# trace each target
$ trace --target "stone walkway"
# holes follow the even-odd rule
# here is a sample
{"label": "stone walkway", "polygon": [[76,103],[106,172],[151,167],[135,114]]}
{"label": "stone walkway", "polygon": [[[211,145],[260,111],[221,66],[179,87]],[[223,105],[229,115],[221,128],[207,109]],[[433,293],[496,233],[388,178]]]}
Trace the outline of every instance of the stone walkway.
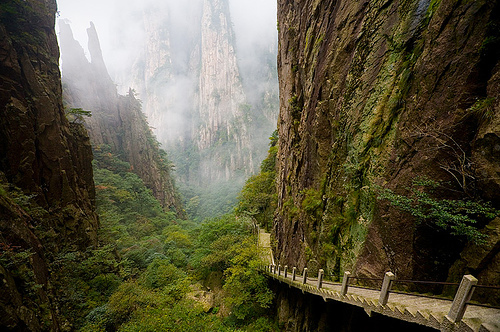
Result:
{"label": "stone walkway", "polygon": [[[322,288],[317,288],[317,278],[307,278],[307,282],[303,285],[303,278],[297,273],[296,280],[292,281],[292,271],[288,269],[287,278],[284,277],[284,271],[281,271],[279,276],[275,273],[266,270],[266,274],[282,282],[306,292],[320,296],[326,301],[334,300],[364,308],[368,315],[374,312],[391,317],[431,327],[444,332],[500,332],[500,309],[488,308],[475,305],[468,305],[463,319],[458,323],[453,323],[446,317],[452,304],[451,300],[431,298],[417,295],[408,294],[390,293],[388,301],[386,305],[379,304],[380,290],[360,288],[353,286],[349,286],[346,296],[341,295],[341,284],[323,281]],[[272,254],[270,246],[269,234],[261,231],[259,235],[259,243],[263,249],[263,256],[264,262],[272,264]]]}
{"label": "stone walkway", "polygon": [[274,258],[272,254],[272,251],[270,243],[270,234],[261,229],[259,229],[259,247],[262,248],[262,258],[265,263],[269,262],[269,264],[274,264]]}

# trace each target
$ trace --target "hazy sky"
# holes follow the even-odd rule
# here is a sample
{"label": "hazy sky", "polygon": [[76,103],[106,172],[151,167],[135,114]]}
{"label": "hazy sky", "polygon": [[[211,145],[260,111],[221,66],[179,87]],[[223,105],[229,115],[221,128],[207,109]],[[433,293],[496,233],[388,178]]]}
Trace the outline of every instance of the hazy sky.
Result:
{"label": "hazy sky", "polygon": [[[87,39],[86,30],[91,20],[95,24],[101,43],[104,59],[112,77],[116,79],[120,71],[127,70],[139,51],[143,38],[141,8],[148,5],[161,7],[165,0],[88,0],[84,1],[66,0],[57,0],[59,15],[59,19],[66,19],[70,23],[75,37],[86,50],[87,46]],[[276,24],[276,0],[229,0],[231,12],[239,50],[239,57],[244,57],[244,53],[251,52],[251,48],[257,45],[265,45],[276,44],[272,41],[277,39]],[[191,1],[189,0],[174,0],[178,1]]]}

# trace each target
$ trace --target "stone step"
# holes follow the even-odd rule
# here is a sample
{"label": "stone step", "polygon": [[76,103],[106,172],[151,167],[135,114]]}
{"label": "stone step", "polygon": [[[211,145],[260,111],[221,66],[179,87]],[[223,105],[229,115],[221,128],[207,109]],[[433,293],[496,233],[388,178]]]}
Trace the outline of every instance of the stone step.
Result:
{"label": "stone step", "polygon": [[440,316],[440,317],[435,315],[435,314],[431,312],[428,319],[429,325],[436,328],[437,329],[439,329],[443,320],[444,320],[444,316]]}
{"label": "stone step", "polygon": [[[461,332],[474,332],[478,331],[480,327],[478,325],[481,323],[477,324],[475,324],[470,322],[466,322],[462,320],[459,324],[459,326],[458,330]],[[476,325],[476,327],[474,326]]]}
{"label": "stone step", "polygon": [[415,308],[411,308],[407,307],[406,309],[405,307],[404,313],[405,315],[412,316],[414,318],[418,317],[417,316],[417,310]]}

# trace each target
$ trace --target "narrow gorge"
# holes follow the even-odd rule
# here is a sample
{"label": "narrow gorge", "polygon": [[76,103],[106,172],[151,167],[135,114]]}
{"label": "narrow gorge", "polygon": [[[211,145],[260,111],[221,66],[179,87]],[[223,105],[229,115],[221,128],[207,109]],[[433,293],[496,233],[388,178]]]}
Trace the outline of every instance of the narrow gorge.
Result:
{"label": "narrow gorge", "polygon": [[[67,0],[5,0],[0,3],[0,331],[19,332],[37,331],[133,332],[156,331],[344,331],[435,331],[432,327],[333,300],[317,293],[304,291],[307,277],[321,276],[334,287],[343,285],[381,288],[378,283],[388,270],[396,280],[422,283],[398,285],[394,291],[452,299],[463,275],[473,275],[481,286],[467,302],[500,311],[500,1],[474,0],[283,0],[95,1],[82,4]],[[285,265],[304,279],[297,289],[279,279]],[[475,330],[455,323],[445,331],[500,331],[500,323],[489,322]],[[276,278],[263,267],[269,257],[279,269]],[[257,244],[265,231],[267,254]],[[441,284],[425,288],[425,281]]]}
{"label": "narrow gorge", "polygon": [[[201,216],[211,216],[219,210],[230,211],[230,204],[215,202],[213,197],[222,195],[233,204],[246,178],[255,172],[267,148],[268,137],[275,129],[278,111],[277,78],[275,61],[277,46],[275,40],[268,44],[264,41],[249,55],[238,51],[237,38],[246,39],[245,35],[237,36],[231,16],[229,0],[215,1],[192,1],[182,4],[167,2],[146,7],[142,11],[144,42],[140,53],[134,62],[132,72],[124,79],[127,84],[136,88],[139,96],[144,102],[144,110],[155,133],[176,166],[176,173],[189,210],[214,210],[210,213],[201,212]],[[252,57],[250,65],[241,59]]]}

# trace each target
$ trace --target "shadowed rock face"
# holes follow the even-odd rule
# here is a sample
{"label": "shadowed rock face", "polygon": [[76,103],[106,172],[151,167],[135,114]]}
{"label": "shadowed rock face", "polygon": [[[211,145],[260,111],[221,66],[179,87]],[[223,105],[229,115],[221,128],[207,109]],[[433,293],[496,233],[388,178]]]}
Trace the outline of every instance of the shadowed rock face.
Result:
{"label": "shadowed rock face", "polygon": [[[0,275],[0,330],[25,331],[58,330],[57,315],[49,297],[52,292],[49,287],[51,280],[47,267],[47,254],[67,248],[83,248],[96,243],[96,232],[98,224],[94,203],[95,195],[91,163],[92,154],[87,133],[80,125],[68,123],[62,105],[60,73],[58,65],[59,51],[54,30],[56,1],[27,0],[2,2],[0,6],[0,183],[2,187],[0,198],[0,241],[2,245],[2,262],[6,262],[8,255],[17,252],[32,252],[27,264],[29,280],[13,277],[12,270],[17,266],[1,263]],[[12,191],[21,192],[35,209],[31,210],[12,198]],[[26,281],[41,285],[34,291],[28,291]]]}
{"label": "shadowed rock face", "polygon": [[86,240],[80,236],[79,232],[87,228],[96,229],[97,223],[93,204],[94,194],[91,164],[92,155],[88,138],[79,127],[70,125],[65,116],[62,104],[60,74],[58,66],[59,51],[54,31],[55,1],[42,4],[37,1],[14,1],[9,5],[1,5],[9,9],[12,5],[14,13],[7,12],[8,19],[2,19],[1,34],[2,59],[1,66],[0,108],[2,115],[0,122],[0,171],[3,172],[7,181],[28,193],[36,195],[36,202],[45,208],[60,209],[71,206],[82,210],[82,224],[73,230],[77,239],[89,244],[94,235],[85,236]]}
{"label": "shadowed rock face", "polygon": [[[411,217],[396,210],[377,198],[375,184],[403,194],[416,176],[449,182],[448,189],[438,192],[439,196],[448,198],[481,197],[498,205],[500,184],[498,154],[500,148],[499,76],[499,1],[347,1],[279,0],[278,4],[280,101],[278,175],[279,204],[274,226],[275,250],[282,264],[326,268],[335,273],[351,268],[361,275],[380,276],[389,269],[401,278],[446,280],[449,269],[464,246],[463,242],[433,228],[416,224]],[[498,245],[489,247],[491,263],[498,254]],[[496,269],[485,263],[482,270]]]}

